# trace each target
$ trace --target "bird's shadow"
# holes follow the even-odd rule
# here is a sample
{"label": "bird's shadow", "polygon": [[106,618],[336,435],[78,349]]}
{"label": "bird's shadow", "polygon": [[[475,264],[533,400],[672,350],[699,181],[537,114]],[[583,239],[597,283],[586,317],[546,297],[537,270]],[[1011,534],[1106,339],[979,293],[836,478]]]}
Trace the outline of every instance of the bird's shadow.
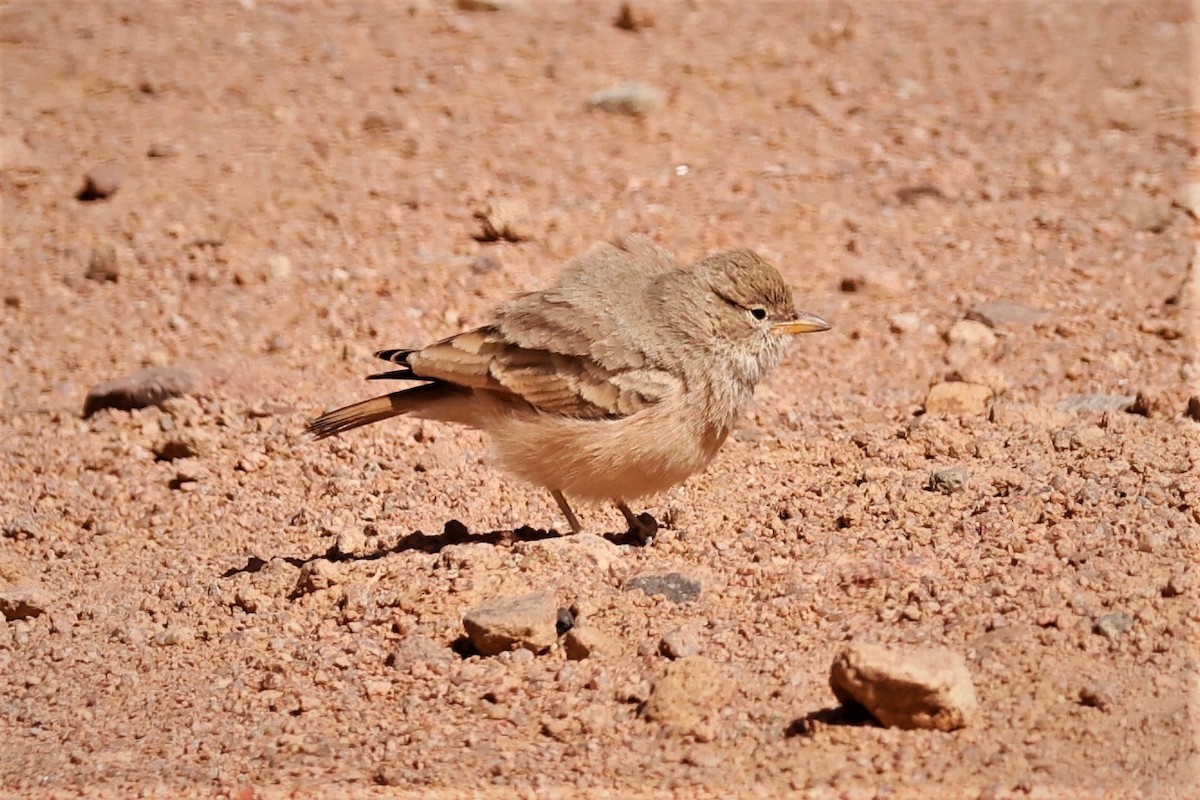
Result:
{"label": "bird's shadow", "polygon": [[[445,523],[442,534],[426,534],[420,530],[404,535],[393,546],[363,553],[346,553],[339,550],[336,544],[332,544],[325,552],[307,557],[283,556],[281,560],[299,568],[315,560],[322,559],[334,562],[374,561],[393,554],[415,551],[431,554],[438,554],[446,547],[460,544],[477,543],[494,545],[513,542],[529,542],[566,537],[574,534],[564,534],[553,529],[547,530],[524,526],[511,530],[499,530],[472,534],[460,520],[451,520]],[[222,574],[221,578],[230,578],[240,574],[260,572],[270,561],[253,555],[248,557],[244,565],[231,568]],[[603,537],[616,544],[645,544],[644,540],[633,532],[605,533]]]}
{"label": "bird's shadow", "polygon": [[832,727],[880,727],[880,723],[872,717],[864,707],[856,703],[848,703],[840,706],[824,708],[809,713],[792,721],[785,730],[785,738],[810,738],[823,728]]}

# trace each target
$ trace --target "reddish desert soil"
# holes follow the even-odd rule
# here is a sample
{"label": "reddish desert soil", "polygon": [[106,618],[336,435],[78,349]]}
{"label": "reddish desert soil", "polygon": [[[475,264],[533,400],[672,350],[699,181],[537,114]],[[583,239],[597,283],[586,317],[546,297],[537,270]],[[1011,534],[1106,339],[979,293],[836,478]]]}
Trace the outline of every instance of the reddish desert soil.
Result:
{"label": "reddish desert soil", "polygon": [[[0,338],[0,589],[9,599],[0,629],[0,788],[6,796],[564,796],[1185,797],[1198,776],[1198,430],[1185,409],[1197,390],[1195,249],[1194,22],[1186,3],[636,3],[633,31],[614,26],[618,3],[528,1],[485,13],[446,2],[52,2],[4,3],[1,183],[4,239]],[[643,231],[688,262],[725,247],[751,246],[781,268],[803,308],[831,319],[834,331],[801,339],[708,472],[642,505],[666,525],[648,547],[545,534],[565,527],[549,495],[492,469],[480,434],[399,419],[324,442],[307,441],[302,428],[320,410],[369,395],[373,349],[420,344],[482,323],[507,296],[552,282],[562,262],[596,240]],[[853,639],[903,648],[945,645],[966,659],[981,705],[973,725],[952,733],[887,729],[838,715],[827,677],[833,657]],[[482,658],[461,645],[463,615],[486,600],[545,590],[610,648],[569,662],[562,646]],[[191,370],[193,391],[160,407],[82,415],[88,388],[150,365]],[[662,638],[712,661],[693,725],[650,720],[639,709],[668,668]],[[588,107],[593,94],[634,80],[662,91],[662,105],[639,117]],[[630,577],[666,571],[700,581],[700,597],[682,604],[624,587]],[[925,407],[931,387],[951,379],[988,387],[960,410]],[[524,241],[477,242],[483,203],[511,216]],[[614,534],[622,520],[610,507],[581,508],[585,525]],[[962,322],[997,300],[1017,304],[984,324]],[[101,199],[79,200],[85,174],[100,167],[100,188]]]}

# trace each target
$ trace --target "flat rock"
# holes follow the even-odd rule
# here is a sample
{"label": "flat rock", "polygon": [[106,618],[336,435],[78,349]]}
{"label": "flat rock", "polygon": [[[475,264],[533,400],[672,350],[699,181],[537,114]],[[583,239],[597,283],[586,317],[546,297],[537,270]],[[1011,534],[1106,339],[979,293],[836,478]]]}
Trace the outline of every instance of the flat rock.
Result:
{"label": "flat rock", "polygon": [[548,649],[557,639],[558,608],[551,592],[541,592],[511,597],[494,599],[468,612],[463,619],[463,626],[473,646],[482,655],[491,656],[520,647],[537,653]]}
{"label": "flat rock", "polygon": [[1090,412],[1123,411],[1130,407],[1136,399],[1136,395],[1090,394],[1074,394],[1064,398],[1056,405],[1059,410],[1071,412]]}
{"label": "flat rock", "polygon": [[991,388],[985,385],[958,381],[950,381],[934,385],[927,395],[924,406],[926,413],[937,415],[986,415],[990,409],[993,392]]}
{"label": "flat rock", "polygon": [[1054,313],[1006,300],[991,300],[975,304],[967,312],[965,319],[979,322],[991,328],[1008,325],[1014,326],[1025,325],[1032,325],[1049,320]]}
{"label": "flat rock", "polygon": [[622,648],[620,642],[595,628],[586,626],[572,628],[565,636],[563,642],[564,650],[568,659],[576,661],[599,656],[605,656],[619,654]]}
{"label": "flat rock", "polygon": [[677,572],[657,574],[645,574],[636,576],[628,580],[623,587],[627,591],[640,590],[649,596],[659,595],[663,596],[671,602],[677,604],[695,601],[700,595],[702,587],[699,581]]}
{"label": "flat rock", "polygon": [[100,410],[108,408],[122,410],[130,410],[161,405],[168,399],[193,393],[196,386],[196,376],[187,370],[171,367],[152,367],[98,385],[89,390],[83,409],[83,416],[88,417]]}
{"label": "flat rock", "polygon": [[715,715],[719,710],[728,681],[714,662],[703,656],[690,656],[670,662],[663,677],[654,685],[641,711],[643,718],[688,731],[694,730],[706,717]]}
{"label": "flat rock", "polygon": [[543,563],[551,566],[562,574],[579,574],[583,571],[593,571],[606,575],[621,557],[621,548],[604,537],[585,532],[577,534],[519,543],[514,547],[514,551],[525,556],[525,563],[529,565]]}
{"label": "flat rock", "polygon": [[861,705],[884,726],[905,729],[925,729],[952,731],[969,725],[977,714],[978,700],[963,657],[946,648],[929,648],[908,652],[901,652],[866,643],[855,643],[844,649],[833,661],[830,676],[830,686],[840,702]]}

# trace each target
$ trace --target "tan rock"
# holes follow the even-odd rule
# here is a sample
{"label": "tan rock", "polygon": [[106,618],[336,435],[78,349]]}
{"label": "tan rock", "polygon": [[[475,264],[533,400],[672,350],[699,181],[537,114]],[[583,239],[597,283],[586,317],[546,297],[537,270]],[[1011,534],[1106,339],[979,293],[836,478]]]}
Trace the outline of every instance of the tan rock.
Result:
{"label": "tan rock", "polygon": [[618,654],[621,650],[621,645],[617,640],[592,627],[583,626],[574,628],[565,635],[563,644],[566,655],[569,660],[581,660],[594,657]]}
{"label": "tan rock", "polygon": [[693,731],[708,717],[715,715],[722,704],[728,681],[716,664],[704,656],[690,656],[673,661],[668,666],[665,675],[654,686],[642,709],[643,716],[647,719],[687,731]]}
{"label": "tan rock", "polygon": [[491,656],[519,647],[541,653],[557,641],[557,608],[553,594],[548,591],[512,597],[498,598],[469,611],[463,619],[463,625],[472,644],[482,655]]}
{"label": "tan rock", "polygon": [[986,415],[990,408],[993,395],[992,389],[985,385],[955,381],[939,383],[931,388],[925,400],[925,411],[930,414],[939,415]]}
{"label": "tan rock", "polygon": [[904,653],[873,644],[857,643],[849,646],[836,657],[831,668],[830,685],[838,700],[844,704],[852,702],[862,706],[884,726],[906,729],[956,730],[971,724],[977,713],[979,703],[963,657],[946,648],[929,648]]}

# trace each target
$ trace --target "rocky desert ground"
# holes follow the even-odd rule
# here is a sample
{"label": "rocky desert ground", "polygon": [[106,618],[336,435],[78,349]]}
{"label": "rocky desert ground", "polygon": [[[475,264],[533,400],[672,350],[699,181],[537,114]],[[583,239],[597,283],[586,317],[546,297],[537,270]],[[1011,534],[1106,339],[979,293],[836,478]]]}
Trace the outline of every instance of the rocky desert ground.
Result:
{"label": "rocky desert ground", "polygon": [[[1200,388],[1197,361],[1195,17],[1187,2],[608,2],[533,0],[12,1],[0,4],[2,261],[0,292],[0,794],[10,797],[1053,797],[1191,797],[1197,781]],[[646,547],[622,540],[623,520],[608,506],[579,509],[591,532],[570,537],[550,495],[495,470],[479,433],[402,419],[313,443],[303,426],[326,408],[369,396],[375,349],[418,345],[482,324],[508,296],[550,284],[564,261],[601,239],[642,232],[689,263],[725,247],[750,246],[781,269],[802,307],[833,321],[833,331],[800,339],[709,471],[642,505],[662,526]],[[948,731],[885,726],[833,694],[830,667],[850,649],[872,644],[904,662],[933,647],[960,660],[978,701],[965,726]],[[463,626],[515,598],[535,617],[527,643],[485,656]]]}

